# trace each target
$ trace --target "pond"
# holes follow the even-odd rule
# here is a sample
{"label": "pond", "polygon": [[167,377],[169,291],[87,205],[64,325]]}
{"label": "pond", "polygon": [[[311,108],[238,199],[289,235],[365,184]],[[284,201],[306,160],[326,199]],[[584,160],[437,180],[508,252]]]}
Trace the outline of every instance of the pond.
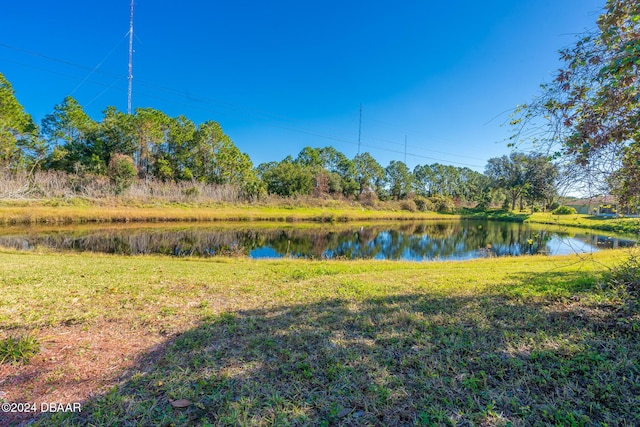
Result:
{"label": "pond", "polygon": [[55,227],[0,227],[0,246],[24,250],[40,248],[63,251],[89,251],[102,253],[136,255],[141,254],[161,254],[181,257],[185,256],[208,257],[219,255],[244,256],[258,258],[355,259],[405,260],[421,261],[438,260],[462,260],[483,257],[515,256],[537,254],[557,255],[592,252],[607,248],[635,246],[636,240],[597,234],[581,229],[568,229],[530,224],[471,220],[418,222],[324,224],[241,223],[132,225],[90,225]]}

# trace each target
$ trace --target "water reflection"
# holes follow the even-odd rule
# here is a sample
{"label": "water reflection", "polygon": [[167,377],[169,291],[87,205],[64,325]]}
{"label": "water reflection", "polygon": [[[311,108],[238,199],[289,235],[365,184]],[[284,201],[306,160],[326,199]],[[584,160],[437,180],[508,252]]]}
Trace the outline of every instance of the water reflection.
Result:
{"label": "water reflection", "polygon": [[514,256],[542,253],[553,255],[590,252],[605,248],[634,246],[636,241],[588,233],[583,230],[571,232],[547,226],[543,227],[527,224],[481,221],[457,221],[435,222],[418,223],[352,224],[333,226],[308,224],[275,228],[263,224],[247,226],[238,224],[194,225],[166,225],[137,228],[130,226],[52,228],[0,229],[0,245],[23,250],[43,247],[58,250],[87,251],[128,255],[145,254],[208,257],[219,255],[241,255],[257,258],[295,257],[317,259],[445,260],[500,256]]}

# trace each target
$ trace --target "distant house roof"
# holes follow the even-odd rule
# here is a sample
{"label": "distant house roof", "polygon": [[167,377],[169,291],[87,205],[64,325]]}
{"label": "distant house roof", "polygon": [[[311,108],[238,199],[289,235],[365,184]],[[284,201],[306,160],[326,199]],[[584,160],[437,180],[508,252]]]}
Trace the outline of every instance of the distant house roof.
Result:
{"label": "distant house roof", "polygon": [[615,196],[611,195],[606,195],[602,196],[598,196],[590,198],[584,198],[566,202],[565,204],[568,206],[574,206],[597,205],[604,205],[617,204],[617,200]]}

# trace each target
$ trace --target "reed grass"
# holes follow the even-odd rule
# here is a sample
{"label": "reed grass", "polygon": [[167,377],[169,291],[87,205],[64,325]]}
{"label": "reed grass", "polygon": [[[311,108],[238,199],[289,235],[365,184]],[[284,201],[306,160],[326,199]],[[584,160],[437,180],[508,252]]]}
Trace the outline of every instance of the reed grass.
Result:
{"label": "reed grass", "polygon": [[367,209],[347,204],[337,204],[326,206],[285,206],[211,203],[206,204],[186,203],[142,203],[138,202],[112,203],[106,200],[96,202],[82,199],[66,200],[24,201],[8,201],[0,202],[0,224],[8,225],[23,224],[63,224],[97,222],[160,222],[183,221],[269,221],[292,222],[304,221],[327,222],[338,222],[380,220],[407,220],[456,218],[455,216],[444,214],[387,210]]}

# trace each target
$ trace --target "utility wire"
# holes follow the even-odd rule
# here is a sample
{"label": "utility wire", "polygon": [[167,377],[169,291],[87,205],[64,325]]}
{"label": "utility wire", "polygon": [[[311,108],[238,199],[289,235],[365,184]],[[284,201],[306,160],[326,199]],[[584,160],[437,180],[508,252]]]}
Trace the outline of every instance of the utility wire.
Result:
{"label": "utility wire", "polygon": [[[169,87],[142,80],[137,80],[140,85],[184,99],[193,104],[181,102],[181,104],[193,109],[204,111],[212,111],[211,104],[218,104],[231,110],[244,111],[251,116],[290,122],[299,124],[300,120],[249,107],[222,102],[211,98],[203,98],[195,99],[182,91]],[[102,64],[113,52],[117,46],[95,67],[91,67],[20,48],[0,42],[0,47],[29,54],[35,57],[90,71],[89,73],[74,90],[72,94],[94,74],[97,73],[117,79],[109,85],[92,81],[90,82],[107,88],[86,104],[90,104],[112,87],[125,77],[99,69]],[[354,141],[341,137],[303,128],[278,125],[270,121],[269,126],[303,133],[322,138],[353,145],[358,145],[395,154],[405,154],[404,150],[397,150],[368,143]],[[483,168],[479,165],[442,159],[410,152],[406,152],[406,156],[476,168]],[[457,157],[485,161],[478,158],[428,149],[412,145],[410,147]],[[143,94],[145,96],[175,103],[174,99],[159,98],[155,95]],[[46,69],[44,70],[55,74],[59,74],[76,79],[77,77]],[[370,138],[398,145],[404,145],[397,142],[378,138]],[[38,69],[43,69],[14,61],[10,61],[18,64]],[[197,107],[192,103],[198,103],[206,108]],[[220,111],[215,111],[219,114],[230,114]]]}
{"label": "utility wire", "polygon": [[121,41],[127,38],[128,32],[111,50],[86,76],[72,91],[69,96],[73,96],[76,91],[97,71],[100,67],[113,53],[119,46],[123,42]]}
{"label": "utility wire", "polygon": [[[408,144],[407,147],[417,149],[423,151],[427,151],[436,153],[441,154],[453,156],[459,158],[464,158],[472,160],[484,161],[488,160],[481,158],[468,156],[441,151],[423,147],[424,146],[419,146],[411,144]],[[390,143],[396,145],[404,145],[399,142],[381,138],[375,137],[368,137],[371,139],[376,140],[381,142]]]}

